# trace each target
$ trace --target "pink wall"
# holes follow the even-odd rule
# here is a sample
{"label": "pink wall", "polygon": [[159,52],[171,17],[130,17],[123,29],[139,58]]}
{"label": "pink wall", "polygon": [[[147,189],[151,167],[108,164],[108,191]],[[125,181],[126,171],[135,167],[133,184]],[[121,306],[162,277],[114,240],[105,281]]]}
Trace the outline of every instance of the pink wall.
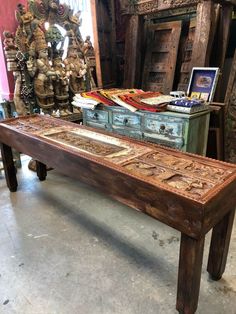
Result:
{"label": "pink wall", "polygon": [[6,0],[2,6],[2,10],[4,6],[4,14],[1,14],[0,25],[0,42],[1,40],[0,47],[0,93],[2,94],[2,98],[8,99],[12,99],[14,90],[14,82],[13,75],[11,72],[7,72],[2,42],[4,38],[3,37],[3,32],[4,30],[8,30],[12,32],[15,32],[17,27],[17,23],[15,19],[15,10],[18,3],[26,4],[28,0]]}

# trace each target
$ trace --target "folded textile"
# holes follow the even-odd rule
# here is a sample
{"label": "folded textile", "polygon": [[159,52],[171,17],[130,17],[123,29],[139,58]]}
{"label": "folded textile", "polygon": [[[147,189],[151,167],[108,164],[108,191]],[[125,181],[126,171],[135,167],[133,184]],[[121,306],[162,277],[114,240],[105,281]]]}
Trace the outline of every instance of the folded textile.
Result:
{"label": "folded textile", "polygon": [[108,106],[113,106],[116,104],[113,101],[105,97],[99,93],[99,90],[95,91],[85,92],[81,93],[81,94],[83,97],[93,99],[99,101],[99,103],[101,103]]}
{"label": "folded textile", "polygon": [[127,103],[128,102],[122,100],[121,96],[135,95],[136,94],[143,93],[143,91],[142,90],[132,89],[128,89],[124,90],[119,90],[115,91],[117,92],[109,93],[109,97],[116,103],[121,106],[127,109],[128,109],[133,112],[137,111],[138,109],[137,107],[132,105],[133,104]]}
{"label": "folded textile", "polygon": [[166,102],[163,103],[163,101],[159,103],[156,100],[156,105],[155,103],[151,105],[143,102],[141,100],[145,99],[162,97],[163,96],[161,93],[155,92],[144,92],[142,93],[137,94],[125,95],[121,96],[121,99],[131,105],[136,107],[137,109],[142,110],[146,110],[152,112],[156,112],[165,111],[166,109]]}
{"label": "folded textile", "polygon": [[168,103],[172,100],[177,100],[174,97],[162,94],[158,92],[145,92],[140,89],[125,89],[114,88],[110,89],[103,89],[84,92],[80,94],[76,94],[73,99],[73,105],[83,108],[89,108],[94,109],[98,104],[102,104],[106,106],[116,106],[118,105],[127,109],[133,112],[140,110],[145,110],[155,112],[165,111]]}

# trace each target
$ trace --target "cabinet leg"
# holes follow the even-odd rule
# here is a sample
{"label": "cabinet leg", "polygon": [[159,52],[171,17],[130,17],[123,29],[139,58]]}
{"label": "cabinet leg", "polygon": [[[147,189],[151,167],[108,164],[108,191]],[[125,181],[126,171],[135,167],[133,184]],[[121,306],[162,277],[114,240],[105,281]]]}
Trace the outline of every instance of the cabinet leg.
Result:
{"label": "cabinet leg", "polygon": [[47,170],[46,165],[36,160],[36,167],[37,175],[40,181],[44,181],[46,178],[47,174]]}
{"label": "cabinet leg", "polygon": [[199,293],[200,287],[201,274],[203,254],[205,236],[200,239],[194,239],[189,237],[182,233],[181,236],[181,240],[180,249],[178,278],[177,299],[176,308],[179,312],[183,314],[192,314],[196,311],[198,304]]}
{"label": "cabinet leg", "polygon": [[207,270],[213,280],[219,280],[224,272],[226,264],[229,246],[235,213],[235,208],[223,217],[223,219],[213,228],[212,233],[208,263]]}
{"label": "cabinet leg", "polygon": [[8,187],[11,192],[15,192],[17,189],[18,184],[17,183],[16,173],[16,169],[14,165],[12,150],[9,146],[2,143],[0,143],[1,148],[1,152],[2,158],[5,174],[5,176],[7,184]]}

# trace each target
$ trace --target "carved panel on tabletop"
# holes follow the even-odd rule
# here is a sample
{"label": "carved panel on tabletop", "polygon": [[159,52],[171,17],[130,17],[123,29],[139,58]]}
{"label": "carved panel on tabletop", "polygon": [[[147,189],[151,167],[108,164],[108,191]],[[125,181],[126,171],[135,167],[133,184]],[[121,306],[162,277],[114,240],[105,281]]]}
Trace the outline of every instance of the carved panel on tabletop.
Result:
{"label": "carved panel on tabletop", "polygon": [[136,159],[122,166],[123,167],[133,173],[141,175],[148,178],[151,181],[156,182],[160,182],[164,184],[179,190],[186,192],[191,195],[197,196],[201,196],[208,192],[213,186],[213,184],[207,181],[196,178],[183,174],[178,173],[168,168],[159,166],[160,165],[149,164],[140,160]]}
{"label": "carved panel on tabletop", "polygon": [[190,159],[185,159],[173,156],[168,155],[164,153],[155,152],[145,156],[145,160],[154,164],[170,168],[175,171],[182,172],[188,172],[199,178],[205,179],[212,182],[216,182],[224,180],[231,172],[230,170],[221,169],[213,166],[208,166],[202,163],[197,162]]}
{"label": "carved panel on tabletop", "polygon": [[101,156],[105,156],[119,152],[125,149],[123,148],[113,144],[107,143],[97,140],[86,137],[72,132],[62,131],[64,132],[59,132],[48,135],[46,136],[57,141],[80,149],[93,154]]}
{"label": "carved panel on tabletop", "polygon": [[46,131],[46,130],[60,126],[57,122],[58,121],[52,122],[48,122],[46,119],[45,121],[41,119],[38,116],[34,116],[27,119],[15,119],[8,122],[7,124],[15,128],[16,129],[24,132],[28,132],[32,133]]}
{"label": "carved panel on tabletop", "polygon": [[149,180],[154,183],[160,182],[171,187],[184,192],[195,198],[203,196],[213,188],[217,184],[225,181],[232,171],[228,169],[219,168],[214,166],[210,166],[194,160],[181,158],[177,156],[155,151],[134,159],[123,164],[124,168],[132,173],[136,173],[145,177]]}

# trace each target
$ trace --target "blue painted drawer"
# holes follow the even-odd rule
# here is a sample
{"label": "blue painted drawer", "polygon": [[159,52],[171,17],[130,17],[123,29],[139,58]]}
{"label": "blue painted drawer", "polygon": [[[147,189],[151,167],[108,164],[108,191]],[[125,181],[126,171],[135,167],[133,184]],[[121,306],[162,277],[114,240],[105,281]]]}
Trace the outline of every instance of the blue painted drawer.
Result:
{"label": "blue painted drawer", "polygon": [[116,127],[140,129],[141,127],[141,116],[136,114],[132,114],[116,110],[112,112],[112,125]]}
{"label": "blue painted drawer", "polygon": [[133,129],[128,127],[118,126],[113,125],[112,128],[112,132],[117,133],[121,135],[122,135],[134,138],[141,140],[143,137],[143,135],[141,131],[137,129],[133,128]]}
{"label": "blue painted drawer", "polygon": [[84,117],[85,115],[86,123],[90,123],[90,122],[98,124],[100,123],[103,124],[108,123],[109,119],[109,115],[107,111],[103,110],[84,110],[83,113]]}
{"label": "blue painted drawer", "polygon": [[143,132],[142,134],[144,140],[162,145],[178,149],[182,149],[184,145],[184,138],[170,138],[160,135],[158,135],[154,133],[147,133]]}
{"label": "blue painted drawer", "polygon": [[85,123],[87,124],[85,125],[90,127],[103,129],[108,131],[112,131],[110,125],[106,123],[98,123],[90,121],[88,121]]}
{"label": "blue painted drawer", "polygon": [[146,115],[144,119],[143,134],[144,139],[161,144],[172,147],[181,148],[184,144],[184,127],[185,129],[184,119],[179,119],[156,114],[155,116],[151,114],[152,115]]}
{"label": "blue painted drawer", "polygon": [[154,118],[152,115],[146,115],[144,121],[144,130],[149,132],[153,132],[157,134],[159,134],[168,138],[169,137],[173,138],[174,137],[182,137],[183,135],[183,127],[184,127],[183,123],[183,119],[174,118],[163,116],[158,116]]}

